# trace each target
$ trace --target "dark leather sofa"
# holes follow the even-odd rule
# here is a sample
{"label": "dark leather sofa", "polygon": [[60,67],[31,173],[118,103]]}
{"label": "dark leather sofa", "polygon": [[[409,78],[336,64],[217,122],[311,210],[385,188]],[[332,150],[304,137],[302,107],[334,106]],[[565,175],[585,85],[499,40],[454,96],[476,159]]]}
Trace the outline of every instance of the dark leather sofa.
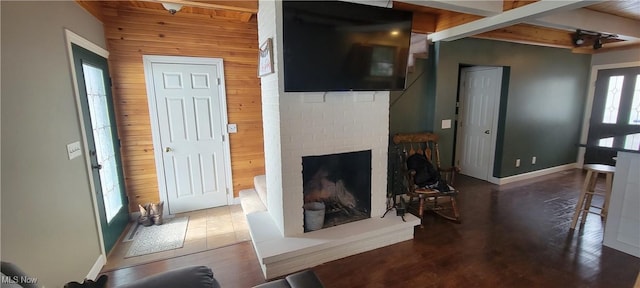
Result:
{"label": "dark leather sofa", "polygon": [[[209,267],[203,266],[187,266],[143,278],[131,283],[119,286],[117,288],[173,288],[177,287],[184,288],[220,288],[221,286],[215,278],[213,272]],[[286,276],[285,278],[276,280],[255,286],[255,288],[323,288],[322,284],[313,271],[307,270]],[[27,279],[29,276],[13,263],[6,262],[2,261],[0,267],[3,277],[8,277],[5,279],[16,279],[15,283],[2,283],[2,287],[19,288],[38,288],[37,284],[26,283],[20,282],[20,279]],[[97,287],[95,286],[84,285],[74,282],[81,286],[69,285],[71,282],[66,286],[71,287]]]}

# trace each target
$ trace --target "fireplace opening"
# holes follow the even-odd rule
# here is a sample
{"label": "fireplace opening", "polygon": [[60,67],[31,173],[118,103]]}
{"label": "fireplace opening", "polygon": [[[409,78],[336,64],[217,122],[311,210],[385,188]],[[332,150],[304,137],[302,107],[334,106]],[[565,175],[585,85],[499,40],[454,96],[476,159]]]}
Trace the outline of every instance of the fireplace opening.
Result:
{"label": "fireplace opening", "polygon": [[304,231],[307,232],[369,218],[371,214],[371,150],[316,156],[302,156],[303,176],[304,222]]}

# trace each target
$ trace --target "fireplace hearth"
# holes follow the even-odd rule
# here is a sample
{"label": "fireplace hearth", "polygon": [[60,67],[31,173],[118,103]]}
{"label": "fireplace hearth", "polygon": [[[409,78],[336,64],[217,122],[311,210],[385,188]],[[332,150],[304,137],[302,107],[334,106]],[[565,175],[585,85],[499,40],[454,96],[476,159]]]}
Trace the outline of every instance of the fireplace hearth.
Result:
{"label": "fireplace hearth", "polygon": [[[325,207],[323,212],[304,213],[305,220],[304,231],[307,232],[369,218],[371,217],[371,150],[361,151],[326,155],[302,157],[303,171],[303,198],[305,207]],[[319,223],[323,225],[312,225],[308,223]],[[310,217],[320,217],[320,219],[310,219]]]}

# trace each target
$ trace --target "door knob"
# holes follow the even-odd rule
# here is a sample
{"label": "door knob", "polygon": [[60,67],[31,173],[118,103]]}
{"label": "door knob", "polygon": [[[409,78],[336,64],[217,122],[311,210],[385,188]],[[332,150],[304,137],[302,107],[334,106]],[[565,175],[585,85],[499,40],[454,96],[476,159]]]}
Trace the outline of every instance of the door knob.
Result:
{"label": "door knob", "polygon": [[99,170],[102,169],[102,165],[100,164],[95,164],[97,165],[92,165],[92,168],[95,169]]}
{"label": "door knob", "polygon": [[486,134],[490,134],[490,130],[485,130],[484,133]]}
{"label": "door knob", "polygon": [[168,152],[174,151],[171,149],[173,148],[168,147],[166,147],[165,151]]}

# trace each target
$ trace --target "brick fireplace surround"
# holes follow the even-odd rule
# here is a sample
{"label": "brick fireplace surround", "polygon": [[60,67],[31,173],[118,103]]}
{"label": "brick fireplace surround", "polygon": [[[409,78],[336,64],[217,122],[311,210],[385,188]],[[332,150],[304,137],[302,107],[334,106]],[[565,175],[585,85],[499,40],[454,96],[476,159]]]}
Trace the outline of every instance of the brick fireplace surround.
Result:
{"label": "brick fireplace surround", "polygon": [[[389,91],[350,92],[285,93],[283,85],[282,54],[282,9],[280,1],[259,0],[258,25],[259,42],[263,43],[269,38],[273,38],[275,72],[261,78],[267,196],[266,211],[247,214],[253,243],[265,277],[269,279],[338,259],[403,241],[412,239],[414,226],[419,224],[419,219],[408,214],[407,223],[393,213],[381,218],[386,209],[386,194],[389,105]],[[342,153],[371,149],[371,218],[306,233],[303,227],[302,156]]]}

